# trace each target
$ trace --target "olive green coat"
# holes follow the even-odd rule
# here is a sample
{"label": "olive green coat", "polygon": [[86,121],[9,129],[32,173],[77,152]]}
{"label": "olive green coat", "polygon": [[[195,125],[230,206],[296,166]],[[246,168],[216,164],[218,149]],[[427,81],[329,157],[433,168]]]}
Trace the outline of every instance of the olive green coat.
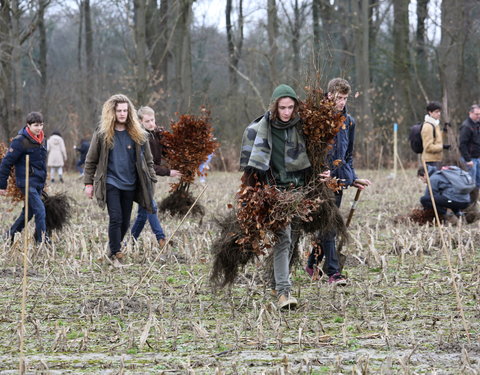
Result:
{"label": "olive green coat", "polygon": [[[84,172],[84,181],[85,185],[94,185],[94,194],[100,207],[103,208],[106,206],[106,185],[108,161],[109,150],[101,135],[96,130],[93,135],[89,149],[86,158]],[[151,213],[153,212],[152,203],[154,189],[154,185],[157,181],[155,172],[153,168],[153,159],[149,144],[148,141],[142,145],[135,143],[136,159],[136,168],[138,180],[134,200],[142,207]]]}

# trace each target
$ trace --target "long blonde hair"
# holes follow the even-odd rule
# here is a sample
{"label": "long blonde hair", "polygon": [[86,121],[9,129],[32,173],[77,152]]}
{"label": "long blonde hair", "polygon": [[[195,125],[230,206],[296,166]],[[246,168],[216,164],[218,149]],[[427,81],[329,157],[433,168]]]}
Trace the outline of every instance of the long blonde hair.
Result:
{"label": "long blonde hair", "polygon": [[115,112],[117,104],[124,103],[128,103],[128,113],[127,120],[125,124],[127,132],[135,143],[140,144],[144,144],[148,138],[148,135],[141,125],[134,107],[132,103],[128,97],[122,94],[114,94],[103,104],[101,118],[99,126],[99,134],[103,136],[108,148],[113,148],[114,144],[114,140],[116,116],[116,112]]}

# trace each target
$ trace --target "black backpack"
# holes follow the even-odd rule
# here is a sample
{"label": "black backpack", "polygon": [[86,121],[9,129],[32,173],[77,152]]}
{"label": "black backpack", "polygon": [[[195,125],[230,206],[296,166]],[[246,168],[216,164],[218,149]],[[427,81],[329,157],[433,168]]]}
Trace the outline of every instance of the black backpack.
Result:
{"label": "black backpack", "polygon": [[[415,153],[420,154],[418,153],[423,153],[423,143],[421,135],[421,132],[423,127],[423,123],[417,123],[410,128],[409,139],[410,144],[411,148]],[[435,125],[431,124],[433,128],[433,135],[435,139],[436,137]]]}

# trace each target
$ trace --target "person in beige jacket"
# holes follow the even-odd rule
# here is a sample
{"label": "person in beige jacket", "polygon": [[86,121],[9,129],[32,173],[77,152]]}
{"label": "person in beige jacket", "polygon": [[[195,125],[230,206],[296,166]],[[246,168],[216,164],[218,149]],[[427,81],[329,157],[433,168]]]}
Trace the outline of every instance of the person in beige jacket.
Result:
{"label": "person in beige jacket", "polygon": [[450,149],[450,145],[443,145],[443,137],[442,130],[440,126],[440,120],[442,108],[441,104],[438,102],[429,102],[426,107],[427,115],[426,113],[421,132],[423,148],[422,158],[427,164],[437,168],[438,170],[441,166],[443,157],[443,149]]}
{"label": "person in beige jacket", "polygon": [[59,179],[63,184],[63,167],[67,158],[66,147],[63,139],[58,131],[54,131],[47,141],[47,150],[48,154],[47,161],[47,165],[50,169],[50,173],[51,183],[55,182],[55,173],[57,173]]}

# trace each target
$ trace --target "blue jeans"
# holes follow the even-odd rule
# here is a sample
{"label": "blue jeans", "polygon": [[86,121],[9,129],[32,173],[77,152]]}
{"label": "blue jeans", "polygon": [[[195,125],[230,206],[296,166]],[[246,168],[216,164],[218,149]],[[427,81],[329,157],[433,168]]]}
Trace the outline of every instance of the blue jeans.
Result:
{"label": "blue jeans", "polygon": [[[33,216],[35,216],[35,241],[39,244],[44,238],[48,240],[46,234],[46,215],[45,206],[41,198],[43,188],[37,188],[29,187],[28,210],[28,220],[30,221]],[[20,232],[24,229],[25,219],[25,206],[20,215],[16,220],[10,229],[9,234],[12,240],[16,233]],[[25,188],[20,188],[23,194],[25,194]]]}
{"label": "blue jeans", "polygon": [[132,227],[131,232],[133,239],[137,240],[140,234],[143,229],[147,220],[147,218],[153,233],[155,234],[157,241],[166,238],[162,228],[156,213],[157,213],[157,205],[155,201],[156,200],[152,200],[153,213],[150,213],[144,208],[139,205],[137,217]]}
{"label": "blue jeans", "polygon": [[[318,236],[317,240],[321,247],[323,252],[322,257],[315,253],[315,249],[311,251],[307,263],[308,267],[312,268],[318,263],[322,260],[323,254],[325,257],[325,259],[327,274],[329,276],[340,272],[340,266],[338,256],[336,249],[336,232],[331,232],[322,237]],[[335,203],[337,207],[340,207],[343,195],[343,191],[338,191],[340,192],[335,193]]]}
{"label": "blue jeans", "polygon": [[[471,167],[466,167],[468,168],[467,170],[472,177],[475,182],[477,188],[480,187],[480,158],[472,158],[471,161],[473,162],[473,166]],[[465,161],[462,157],[462,161],[465,162]]]}

